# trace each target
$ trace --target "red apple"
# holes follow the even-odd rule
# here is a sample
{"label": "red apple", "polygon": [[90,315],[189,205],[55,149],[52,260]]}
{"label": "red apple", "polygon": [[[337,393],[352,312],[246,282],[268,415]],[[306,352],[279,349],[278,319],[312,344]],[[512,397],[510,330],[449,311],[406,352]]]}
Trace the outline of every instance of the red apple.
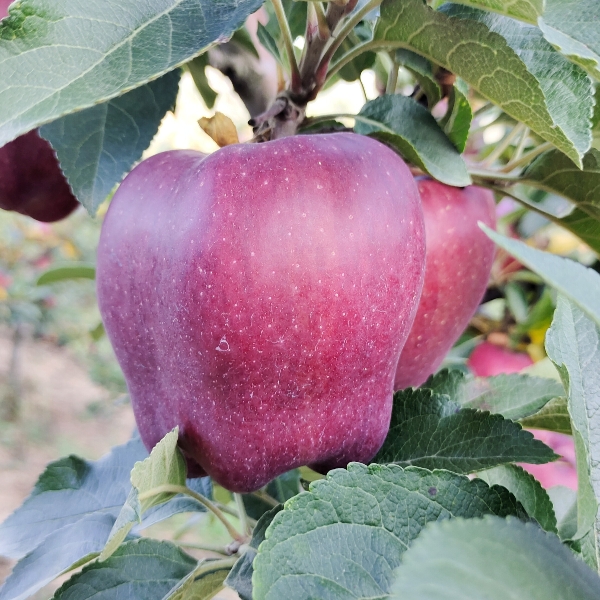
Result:
{"label": "red apple", "polygon": [[[23,135],[0,148],[0,209],[15,211],[41,221],[48,222],[59,220],[69,215],[79,204],[73,194],[61,170],[54,151],[49,143],[38,135],[37,130]],[[0,0],[0,20],[8,15],[8,8],[13,0]]]}
{"label": "red apple", "polygon": [[495,207],[493,195],[489,190],[472,186],[462,189],[448,186],[431,179],[419,179],[418,184],[424,216],[426,235],[426,270],[423,291],[414,323],[401,355],[396,372],[394,389],[398,390],[413,386],[418,387],[438,368],[449,350],[467,326],[476,309],[486,289],[495,252],[494,243],[482,232],[477,223],[481,221],[490,227],[495,227]]}
{"label": "red apple", "polygon": [[413,320],[422,286],[424,263],[424,230],[417,188],[404,162],[387,147],[369,138],[347,133],[290,137],[266,143],[231,145],[205,158],[192,151],[171,151],[148,159],[135,168],[117,190],[104,222],[98,251],[97,280],[99,303],[104,323],[127,381],[141,437],[149,449],[178,424],[181,447],[197,474],[206,473],[231,491],[250,492],[282,473],[306,463],[321,472],[355,461],[368,462],[381,446],[389,428],[394,371]]}
{"label": "red apple", "polygon": [[486,341],[477,346],[471,354],[467,362],[467,364],[476,376],[486,377],[504,374],[516,373],[533,364],[532,360],[528,354],[513,351]]}
{"label": "red apple", "polygon": [[61,170],[55,153],[50,144],[34,130],[19,137],[0,148],[0,208],[18,212],[44,222],[56,221],[66,217],[80,205],[72,192]]}

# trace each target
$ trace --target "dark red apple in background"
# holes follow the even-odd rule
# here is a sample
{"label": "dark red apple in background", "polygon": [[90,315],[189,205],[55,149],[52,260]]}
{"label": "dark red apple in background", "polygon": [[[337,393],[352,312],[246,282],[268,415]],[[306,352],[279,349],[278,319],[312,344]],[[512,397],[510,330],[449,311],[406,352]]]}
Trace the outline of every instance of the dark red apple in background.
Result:
{"label": "dark red apple in background", "polygon": [[[33,218],[39,221],[48,222],[56,221],[66,217],[79,206],[60,168],[56,155],[49,142],[39,136],[37,130],[24,134],[0,148],[0,209],[15,211]],[[0,0],[0,21],[8,15],[8,8],[12,1]]]}
{"label": "dark red apple in background", "polygon": [[50,144],[34,130],[19,137],[0,148],[0,208],[18,212],[44,222],[56,221],[66,217],[80,205],[72,192],[61,170],[55,153]]}
{"label": "dark red apple in background", "polygon": [[533,361],[528,354],[512,351],[502,346],[496,345],[488,341],[478,345],[471,354],[467,362],[468,366],[476,376],[487,377],[502,374],[518,373],[525,368],[533,365]]}
{"label": "dark red apple in background", "polygon": [[97,280],[99,303],[106,329],[125,375],[141,436],[149,449],[177,424],[180,429],[180,445],[187,457],[227,489],[244,493],[255,490],[285,471],[307,464],[322,472],[354,461],[368,462],[381,446],[389,427],[395,367],[414,317],[422,285],[425,252],[422,214],[416,185],[404,162],[387,147],[369,138],[347,133],[291,137],[264,143],[229,146],[204,159],[193,151],[171,151],[148,159],[135,168],[117,190],[104,222],[98,251]]}
{"label": "dark red apple in background", "polygon": [[423,291],[414,323],[401,355],[395,378],[395,390],[420,386],[437,369],[454,343],[465,329],[476,310],[487,286],[495,250],[494,243],[482,232],[477,223],[481,221],[490,227],[495,227],[495,207],[493,195],[489,190],[473,186],[462,189],[445,185],[434,180],[424,178],[417,181],[424,215],[426,235],[426,270]]}

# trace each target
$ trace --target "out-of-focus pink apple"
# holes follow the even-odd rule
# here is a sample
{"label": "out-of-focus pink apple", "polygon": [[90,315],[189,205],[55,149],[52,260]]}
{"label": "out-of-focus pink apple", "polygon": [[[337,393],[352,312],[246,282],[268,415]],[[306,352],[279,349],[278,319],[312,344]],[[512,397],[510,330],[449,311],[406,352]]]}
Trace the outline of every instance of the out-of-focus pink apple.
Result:
{"label": "out-of-focus pink apple", "polygon": [[251,492],[287,470],[307,464],[322,472],[355,461],[368,462],[381,446],[389,428],[394,375],[400,352],[413,321],[424,278],[424,224],[416,185],[404,162],[386,146],[364,136],[341,133],[292,137],[264,143],[228,146],[205,158],[192,151],[173,151],[152,157],[135,168],[117,190],[104,222],[98,252],[97,277],[99,304],[108,335],[125,374],[141,436],[149,449],[178,424],[180,445],[190,462],[232,491]]}
{"label": "out-of-focus pink apple", "polygon": [[541,465],[521,464],[523,468],[536,477],[545,489],[558,485],[565,486],[575,490],[578,489],[575,451],[573,439],[570,435],[541,430],[530,430],[538,440],[539,439],[552,448],[561,458],[554,462]]}
{"label": "out-of-focus pink apple", "polygon": [[533,361],[528,354],[513,351],[486,341],[477,346],[471,354],[466,364],[476,376],[487,377],[502,374],[516,373],[533,364]]}
{"label": "out-of-focus pink apple", "polygon": [[477,223],[481,221],[490,227],[495,227],[495,207],[493,195],[489,190],[472,186],[462,189],[448,186],[430,179],[419,179],[418,184],[424,216],[426,233],[426,270],[423,290],[416,318],[400,358],[395,377],[395,390],[421,385],[438,368],[446,354],[467,326],[477,307],[486,289],[495,252],[494,243],[482,232]]}
{"label": "out-of-focus pink apple", "polygon": [[0,208],[18,212],[44,222],[52,222],[64,218],[76,209],[79,205],[61,170],[55,153],[50,144],[34,130],[19,137],[0,148]]}
{"label": "out-of-focus pink apple", "polygon": [[4,19],[8,14],[8,9],[10,5],[14,0],[0,0],[0,20]]}

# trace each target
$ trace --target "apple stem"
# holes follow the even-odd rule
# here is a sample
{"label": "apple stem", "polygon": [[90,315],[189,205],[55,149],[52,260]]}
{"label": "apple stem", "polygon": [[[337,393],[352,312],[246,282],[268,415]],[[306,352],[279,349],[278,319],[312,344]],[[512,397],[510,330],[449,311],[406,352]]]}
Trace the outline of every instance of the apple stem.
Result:
{"label": "apple stem", "polygon": [[549,141],[541,144],[529,152],[524,154],[517,158],[516,157],[507,163],[501,170],[504,173],[508,173],[516,168],[529,163],[539,155],[555,147]]}
{"label": "apple stem", "polygon": [[485,159],[480,163],[483,168],[489,168],[509,147],[518,136],[521,135],[526,127],[523,123],[518,123],[496,146]]}
{"label": "apple stem", "polygon": [[386,94],[395,94],[398,78],[399,68],[399,64],[394,60],[391,68],[386,86]]}
{"label": "apple stem", "polygon": [[515,200],[528,209],[536,213],[557,224],[561,225],[561,219],[555,215],[541,209],[539,205],[534,202],[519,196],[513,193],[512,192],[489,183],[480,183],[481,187],[485,187],[494,191],[498,192]]}
{"label": "apple stem", "polygon": [[192,542],[178,541],[177,545],[183,548],[193,549],[207,551],[219,554],[224,556],[228,556],[230,555],[227,548],[224,546],[205,544],[196,543]]}
{"label": "apple stem", "polygon": [[270,108],[265,112],[250,120],[249,124],[254,127],[255,135],[253,141],[257,142],[280,138],[295,135],[298,127],[305,117],[305,111],[304,106],[298,104],[292,97],[292,93],[284,90],[276,99]]}
{"label": "apple stem", "polygon": [[277,507],[280,503],[274,498],[269,494],[263,490],[258,490],[254,492],[253,491],[252,495],[267,503],[273,507]]}
{"label": "apple stem", "polygon": [[[355,11],[359,0],[330,0],[325,11],[320,2],[311,1],[307,9],[307,17],[305,43],[299,66],[295,59],[292,36],[281,0],[271,0],[289,59],[291,71],[291,80],[289,89],[280,94],[268,110],[250,120],[250,124],[255,128],[255,137],[253,141],[259,142],[295,135],[300,124],[304,121],[306,104],[315,98],[332,74],[328,72],[331,59],[342,43],[366,14],[381,4],[382,0],[370,0],[362,7]],[[359,44],[360,52],[351,52],[334,65],[334,72],[344,66],[346,57],[351,56],[349,60],[373,46],[373,41],[366,44]]]}
{"label": "apple stem", "polygon": [[[348,5],[343,5],[333,2],[329,2],[324,18],[325,22],[319,26],[318,19],[318,15],[311,7],[313,3],[309,2],[306,35],[306,41],[300,64],[300,86],[295,90],[292,86],[292,91],[299,96],[307,97],[314,96],[314,90],[317,84],[319,66],[323,52],[327,44],[331,37],[331,34],[348,9]],[[320,35],[312,35],[311,32],[316,24]],[[327,36],[322,34],[326,32],[322,32],[323,26],[327,27]],[[314,18],[317,23],[312,23]]]}
{"label": "apple stem", "polygon": [[509,164],[515,161],[520,159],[523,154],[529,135],[530,131],[529,127],[524,127],[523,131],[517,146],[513,155],[507,164]]}
{"label": "apple stem", "polygon": [[247,535],[241,535],[233,526],[225,516],[223,512],[212,502],[205,497],[192,490],[186,486],[171,484],[163,484],[145,492],[139,496],[140,502],[156,495],[165,493],[182,494],[189,496],[195,499],[218,518],[225,527],[232,538],[240,543],[244,543],[247,539]]}
{"label": "apple stem", "polygon": [[248,535],[252,532],[248,522],[247,515],[242,495],[238,493],[233,493],[240,521],[241,528],[244,534]]}

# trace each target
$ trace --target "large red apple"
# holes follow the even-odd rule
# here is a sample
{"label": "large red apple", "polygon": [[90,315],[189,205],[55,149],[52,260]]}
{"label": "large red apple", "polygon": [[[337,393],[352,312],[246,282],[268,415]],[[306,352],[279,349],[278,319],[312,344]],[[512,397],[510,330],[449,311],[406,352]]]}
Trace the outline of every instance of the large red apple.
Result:
{"label": "large red apple", "polygon": [[490,227],[495,227],[495,207],[493,195],[489,190],[473,186],[462,189],[448,186],[431,179],[419,179],[418,184],[425,221],[426,239],[426,269],[422,295],[415,320],[399,361],[395,378],[395,390],[421,385],[440,365],[444,357],[467,326],[477,307],[486,289],[495,252],[494,243],[482,232],[477,223],[481,221]]}
{"label": "large red apple", "polygon": [[61,170],[56,155],[49,142],[39,136],[36,129],[19,137],[0,148],[0,208],[18,212],[44,222],[56,221],[66,217],[77,208],[79,204]]}
{"label": "large red apple", "polygon": [[125,375],[142,439],[149,448],[177,424],[180,429],[180,445],[190,462],[232,491],[251,492],[287,470],[306,464],[323,471],[355,461],[369,462],[383,442],[389,427],[395,366],[414,317],[421,290],[424,265],[424,230],[417,188],[404,162],[387,147],[367,137],[341,133],[287,138],[265,143],[227,146],[205,159],[193,151],[172,151],[147,159],[132,171],[115,194],[103,226],[98,253],[97,278],[99,305],[108,334]]}

